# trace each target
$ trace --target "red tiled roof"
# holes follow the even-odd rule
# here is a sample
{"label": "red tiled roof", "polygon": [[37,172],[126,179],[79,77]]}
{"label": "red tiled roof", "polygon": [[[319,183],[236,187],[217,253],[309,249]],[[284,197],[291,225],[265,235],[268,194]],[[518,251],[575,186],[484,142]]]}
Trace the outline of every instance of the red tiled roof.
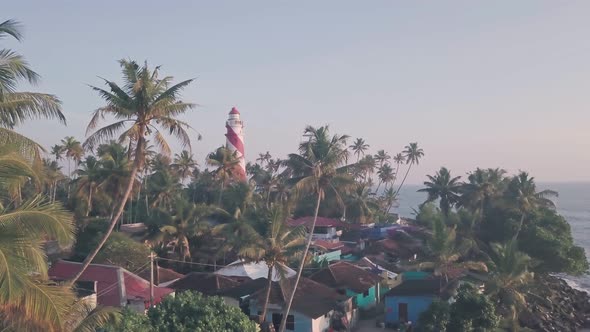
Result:
{"label": "red tiled roof", "polygon": [[[160,284],[176,280],[184,277],[184,275],[173,270],[165,268],[158,266],[154,273],[154,284]],[[142,278],[149,281],[150,277],[150,272],[149,268],[144,270],[137,274]]]}
{"label": "red tiled roof", "polygon": [[383,279],[380,276],[376,275],[348,262],[343,261],[339,261],[317,272],[310,277],[311,279],[333,288],[344,288],[349,289],[357,293],[361,293],[374,286]]}
{"label": "red tiled roof", "polygon": [[229,289],[238,286],[239,283],[228,277],[211,273],[191,272],[183,278],[176,281],[168,287],[179,290],[195,290],[207,295],[213,295],[217,293],[221,290]]}
{"label": "red tiled roof", "polygon": [[[97,300],[98,304],[104,306],[122,307],[126,305],[128,299],[149,301],[150,295],[149,282],[123,268],[115,266],[98,264],[90,264],[79,279],[81,281],[91,281],[96,282]],[[49,276],[53,279],[62,280],[66,280],[74,276],[81,269],[81,263],[59,260],[49,270]],[[154,286],[154,297],[156,303],[160,302],[162,298],[175,291],[173,289]],[[124,285],[120,284],[123,279]]]}
{"label": "red tiled roof", "polygon": [[341,242],[334,242],[318,239],[313,242],[313,245],[327,250],[332,251],[343,248],[344,244]]}

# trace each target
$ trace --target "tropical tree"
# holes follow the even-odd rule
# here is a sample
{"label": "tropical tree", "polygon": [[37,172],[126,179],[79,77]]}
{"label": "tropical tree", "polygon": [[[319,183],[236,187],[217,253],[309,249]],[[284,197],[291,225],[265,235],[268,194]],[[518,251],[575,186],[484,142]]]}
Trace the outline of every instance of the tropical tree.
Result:
{"label": "tropical tree", "polygon": [[289,296],[279,331],[284,332],[286,325],[286,321],[298,285],[309,248],[317,219],[321,202],[328,193],[332,193],[342,205],[341,192],[349,191],[353,187],[354,182],[343,168],[338,168],[344,161],[347,154],[345,149],[348,136],[344,135],[335,135],[330,138],[328,126],[316,128],[309,126],[304,130],[304,134],[309,136],[309,140],[300,144],[299,154],[289,154],[286,164],[290,169],[293,176],[290,181],[297,196],[310,195],[316,195],[316,200],[313,223],[308,230],[308,237],[301,261],[299,265],[293,291]]}
{"label": "tropical tree", "polygon": [[355,221],[359,223],[368,223],[372,218],[376,210],[378,210],[378,204],[374,198],[369,186],[360,183],[355,189],[345,196],[344,201],[346,208],[346,218],[349,220]]}
{"label": "tropical tree", "polygon": [[356,167],[359,171],[359,175],[362,175],[363,180],[367,182],[371,181],[372,183],[372,180],[370,176],[374,173],[376,166],[377,168],[376,162],[372,155],[365,155],[361,160],[357,162]]}
{"label": "tropical tree", "polygon": [[379,165],[379,167],[382,167],[386,161],[387,163],[391,158],[391,156],[386,153],[385,150],[379,150],[374,156],[374,158]]}
{"label": "tropical tree", "polygon": [[57,162],[63,158],[64,149],[63,146],[56,144],[57,145],[53,145],[50,152],[51,154],[54,158],[56,162]]}
{"label": "tropical tree", "polygon": [[77,185],[77,194],[86,198],[86,209],[85,216],[89,216],[92,209],[93,196],[96,192],[98,187],[106,177],[100,161],[93,156],[88,156],[81,165],[82,167],[76,170],[77,177],[75,181]]}
{"label": "tropical tree", "polygon": [[86,132],[92,132],[97,126],[100,120],[108,116],[114,117],[117,121],[93,132],[83,144],[91,149],[98,144],[106,140],[116,137],[122,142],[126,140],[133,143],[133,162],[128,179],[127,185],[115,213],[111,219],[110,226],[104,237],[94,251],[90,253],[84,261],[80,270],[70,282],[76,281],[86,269],[109,237],[120,218],[134,186],[138,172],[144,167],[147,139],[151,136],[156,144],[164,154],[170,155],[170,148],[161,130],[178,138],[183,146],[190,146],[190,137],[187,131],[191,127],[186,123],[176,118],[194,107],[194,104],[179,100],[179,93],[193,81],[188,79],[172,86],[173,77],[159,77],[159,66],[151,71],[146,62],[142,67],[132,60],[119,60],[122,69],[124,84],[120,86],[112,81],[104,80],[109,90],[96,87],[92,87],[106,102],[106,106],[98,108],[94,113]]}
{"label": "tropical tree", "polygon": [[459,202],[459,194],[461,186],[459,182],[461,176],[452,177],[450,172],[446,167],[442,167],[434,176],[428,175],[427,176],[430,181],[425,181],[424,184],[426,188],[419,189],[418,192],[426,192],[428,196],[426,202],[427,203],[439,200],[439,205],[444,215],[448,218],[450,209],[455,203]]}
{"label": "tropical tree", "polygon": [[528,267],[531,262],[530,257],[519,251],[515,240],[512,240],[504,244],[499,244],[495,243],[491,244],[492,249],[492,253],[491,257],[493,264],[492,274],[486,285],[486,292],[500,305],[510,310],[513,321],[516,321],[518,312],[526,306],[526,300],[523,291],[523,286],[533,278],[533,273],[528,271]]}
{"label": "tropical tree", "polygon": [[360,159],[361,155],[365,156],[364,155],[366,150],[367,151],[368,150],[370,146],[361,138],[357,138],[352,145],[349,146],[353,152],[357,157],[357,163]]}
{"label": "tropical tree", "polygon": [[199,164],[193,159],[193,155],[187,150],[183,150],[180,154],[176,154],[174,162],[171,166],[173,170],[177,173],[181,180],[185,180],[191,175],[193,171]]}
{"label": "tropical tree", "polygon": [[249,242],[238,251],[239,256],[244,259],[244,263],[253,262],[264,262],[268,268],[266,295],[259,321],[261,324],[265,321],[272,283],[274,270],[282,277],[286,274],[288,262],[303,250],[305,242],[305,229],[301,226],[293,228],[288,226],[286,221],[288,216],[283,208],[278,205],[274,205],[269,212],[268,220],[261,229],[255,231],[251,242]]}
{"label": "tropical tree", "polygon": [[557,197],[558,193],[552,190],[544,190],[537,193],[534,177],[530,177],[527,172],[520,172],[517,176],[513,177],[508,186],[507,195],[511,201],[516,202],[517,208],[520,210],[521,216],[516,232],[513,237],[516,240],[522,228],[526,214],[542,207],[544,208],[555,209],[555,203],[547,197]]}
{"label": "tropical tree", "polygon": [[171,209],[174,202],[176,200],[182,195],[182,186],[177,176],[166,169],[162,169],[157,171],[148,177],[149,183],[148,183],[146,195],[150,195],[151,203],[150,207],[154,208],[158,207],[164,209]]}
{"label": "tropical tree", "polygon": [[61,140],[61,145],[68,161],[68,176],[70,177],[72,176],[71,167],[71,161],[76,160],[80,157],[83,152],[83,149],[81,143],[71,136],[68,136]]}
{"label": "tropical tree", "polygon": [[214,173],[218,180],[220,184],[220,188],[218,201],[218,205],[221,206],[223,192],[227,183],[236,177],[237,175],[235,171],[236,167],[240,167],[239,166],[240,161],[235,152],[233,152],[225,147],[220,147],[214,152],[210,153],[207,159],[207,164],[210,166],[215,167]]}
{"label": "tropical tree", "polygon": [[379,183],[375,191],[376,194],[383,183],[385,184],[385,189],[387,189],[387,184],[391,183],[394,181],[395,177],[392,167],[387,163],[379,167],[377,174],[379,179]]}
{"label": "tropical tree", "polygon": [[416,142],[406,145],[404,152],[403,150],[403,154],[405,161],[408,166],[407,170],[402,181],[397,189],[396,194],[398,194],[402,187],[408,175],[411,168],[414,164],[418,165],[420,160],[424,155],[423,149],[419,148]]}
{"label": "tropical tree", "polygon": [[400,165],[404,163],[405,163],[406,159],[404,155],[401,153],[397,153],[393,158],[393,160],[396,165],[395,171],[394,174],[394,179],[391,184],[392,188],[394,184],[398,177]]}
{"label": "tropical tree", "polygon": [[264,166],[265,161],[267,164],[271,159],[272,157],[268,150],[266,153],[259,153],[259,157],[255,160],[258,162],[260,162],[260,165],[263,166]]}
{"label": "tropical tree", "polygon": [[173,244],[174,251],[178,253],[178,255],[183,262],[191,258],[190,245],[190,241],[195,237],[200,235],[209,228],[209,222],[205,219],[216,210],[206,205],[190,203],[183,199],[177,199],[175,203],[173,212],[170,216],[168,224],[161,227],[160,230],[163,234],[166,242]]}
{"label": "tropical tree", "polygon": [[[0,49],[0,146],[16,144],[27,157],[40,158],[41,146],[30,139],[12,130],[27,120],[41,118],[56,119],[65,124],[65,118],[61,110],[61,103],[56,96],[42,93],[17,91],[17,87],[20,82],[25,81],[31,84],[36,84],[39,80],[39,75],[33,71],[23,56],[10,49]],[[19,41],[22,41],[21,25],[16,21],[10,19],[0,23],[0,39],[10,36]]]}
{"label": "tropical tree", "polygon": [[448,282],[450,273],[458,269],[464,269],[488,272],[486,264],[480,261],[468,261],[463,259],[469,248],[463,243],[458,242],[454,227],[447,227],[441,219],[434,220],[433,236],[427,243],[427,247],[430,253],[432,260],[419,263],[415,268],[433,270],[435,275],[444,277]]}
{"label": "tropical tree", "polygon": [[387,213],[389,212],[397,200],[397,196],[394,188],[390,187],[384,192],[382,197],[384,201],[386,207],[384,212]]}
{"label": "tropical tree", "polygon": [[486,170],[478,168],[476,170],[468,175],[468,181],[461,185],[461,196],[458,205],[469,208],[475,217],[479,217],[480,223],[483,219],[484,207],[493,199],[499,197],[502,193],[501,183],[503,182],[505,171],[501,169],[488,169]]}

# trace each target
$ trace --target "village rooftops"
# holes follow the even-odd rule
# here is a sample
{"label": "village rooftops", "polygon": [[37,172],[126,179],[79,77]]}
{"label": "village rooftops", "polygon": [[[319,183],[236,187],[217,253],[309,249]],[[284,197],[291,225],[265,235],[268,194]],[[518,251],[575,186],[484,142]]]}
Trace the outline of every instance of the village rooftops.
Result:
{"label": "village rooftops", "polygon": [[[179,279],[185,276],[184,275],[173,270],[161,267],[158,266],[156,270],[154,270],[154,283],[158,285],[165,285],[171,282]],[[137,274],[145,280],[150,280],[150,272],[149,268],[144,270]]]}
{"label": "village rooftops", "polygon": [[338,241],[336,242],[329,241],[318,239],[313,241],[313,246],[323,249],[327,251],[332,251],[336,250],[341,249],[344,247],[344,243]]}
{"label": "village rooftops", "polygon": [[[312,318],[316,318],[326,314],[332,310],[336,309],[339,302],[347,300],[349,297],[339,293],[335,290],[322,284],[307,278],[301,278],[300,280],[293,300],[292,309],[305,315]],[[269,303],[283,305],[286,303],[293,289],[295,278],[291,278],[272,283]],[[264,302],[266,288],[262,288],[252,295],[261,303]]]}
{"label": "village rooftops", "polygon": [[[123,307],[127,305],[129,301],[143,301],[147,307],[150,297],[150,283],[147,281],[123,268],[117,266],[97,264],[90,264],[87,269],[83,272],[79,280],[96,282],[97,300],[98,304],[104,306]],[[67,280],[71,278],[80,271],[82,263],[61,260],[54,263],[48,272],[49,276],[54,280]],[[160,302],[165,296],[174,292],[173,289],[155,286],[154,291],[155,304]]]}
{"label": "village rooftops", "polygon": [[337,289],[349,289],[357,293],[362,293],[374,286],[382,280],[382,277],[374,273],[367,271],[360,267],[344,261],[341,261],[334,263],[312,275],[310,278],[327,286]]}
{"label": "village rooftops", "polygon": [[[352,224],[344,222],[338,219],[322,217],[318,217],[316,223],[316,227],[337,227],[341,228],[354,229],[361,228],[361,225],[356,224]],[[289,226],[294,227],[304,225],[307,227],[312,227],[314,216],[307,216],[309,217],[304,217],[293,219],[288,220]]]}
{"label": "village rooftops", "polygon": [[220,291],[232,288],[241,284],[228,277],[211,273],[193,272],[187,275],[183,278],[176,281],[168,286],[169,287],[178,290],[193,290],[198,291],[206,295],[217,295]]}
{"label": "village rooftops", "polygon": [[[260,278],[267,278],[268,274],[268,267],[265,263],[261,262],[253,262],[247,263],[241,260],[238,260],[214,272],[215,274],[222,275],[229,277],[246,278],[253,280]],[[295,275],[297,273],[295,271],[285,266],[285,277],[290,277]],[[281,280],[281,276],[278,270],[275,268],[272,274],[273,281]]]}

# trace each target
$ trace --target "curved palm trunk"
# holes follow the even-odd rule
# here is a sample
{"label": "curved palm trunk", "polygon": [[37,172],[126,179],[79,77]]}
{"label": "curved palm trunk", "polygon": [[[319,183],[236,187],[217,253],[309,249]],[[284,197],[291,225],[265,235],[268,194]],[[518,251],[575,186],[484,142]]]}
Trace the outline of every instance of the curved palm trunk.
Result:
{"label": "curved palm trunk", "polygon": [[266,319],[266,315],[269,301],[271,289],[272,287],[272,274],[274,266],[270,265],[268,267],[268,273],[267,278],[268,282],[267,283],[267,287],[265,296],[265,300],[261,314],[259,318],[259,324],[263,324],[264,323]]}
{"label": "curved palm trunk", "polygon": [[92,201],[93,187],[91,183],[89,186],[89,190],[87,202],[87,210],[85,216],[88,217],[90,212],[91,212],[92,206]]}
{"label": "curved palm trunk", "polygon": [[517,231],[513,237],[513,241],[517,239],[522,228],[524,222],[525,214],[524,212],[523,212],[521,217]]}
{"label": "curved palm trunk", "polygon": [[[115,215],[112,218],[109,227],[101,240],[97,246],[84,260],[80,271],[67,283],[71,286],[77,281],[87,268],[111,235],[123,212],[127,201],[131,193],[135,181],[135,177],[141,165],[141,161],[143,157],[144,149],[144,137],[140,136],[136,147],[134,163],[130,174],[128,183],[124,195],[120,201],[120,204]],[[145,132],[145,127],[140,127],[140,133]]]}
{"label": "curved palm trunk", "polygon": [[225,180],[223,179],[221,180],[220,191],[218,201],[218,206],[221,207],[223,191],[224,190],[224,186]]}
{"label": "curved palm trunk", "polygon": [[304,265],[312,240],[313,234],[317,220],[321,201],[321,192],[322,191],[318,190],[317,198],[314,216],[313,222],[311,227],[309,233],[306,245],[297,273],[292,293],[290,294],[288,302],[283,315],[279,329],[279,332],[284,332],[286,328],[286,324],[287,320],[298,284],[301,277],[302,272]]}
{"label": "curved palm trunk", "polygon": [[400,191],[402,187],[405,182],[406,179],[413,164],[414,163],[410,163],[410,164],[408,168],[400,185],[396,191],[396,196]]}
{"label": "curved palm trunk", "polygon": [[400,163],[396,163],[397,165],[396,164],[396,169],[393,180],[390,184],[390,188],[393,188],[397,179],[399,173],[399,169]]}
{"label": "curved palm trunk", "polygon": [[376,189],[375,194],[377,194],[382,183],[381,179],[378,184],[378,187]]}

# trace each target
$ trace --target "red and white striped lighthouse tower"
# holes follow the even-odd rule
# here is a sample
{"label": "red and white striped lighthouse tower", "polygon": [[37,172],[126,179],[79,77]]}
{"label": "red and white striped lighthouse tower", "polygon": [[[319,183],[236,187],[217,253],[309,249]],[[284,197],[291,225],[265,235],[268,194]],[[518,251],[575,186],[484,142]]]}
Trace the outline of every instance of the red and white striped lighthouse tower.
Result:
{"label": "red and white striped lighthouse tower", "polygon": [[240,118],[240,112],[234,106],[229,114],[229,117],[226,123],[226,127],[227,131],[226,136],[226,147],[231,151],[236,153],[240,160],[239,167],[237,171],[239,179],[246,180],[246,171],[245,152],[244,147],[243,126],[243,122]]}

